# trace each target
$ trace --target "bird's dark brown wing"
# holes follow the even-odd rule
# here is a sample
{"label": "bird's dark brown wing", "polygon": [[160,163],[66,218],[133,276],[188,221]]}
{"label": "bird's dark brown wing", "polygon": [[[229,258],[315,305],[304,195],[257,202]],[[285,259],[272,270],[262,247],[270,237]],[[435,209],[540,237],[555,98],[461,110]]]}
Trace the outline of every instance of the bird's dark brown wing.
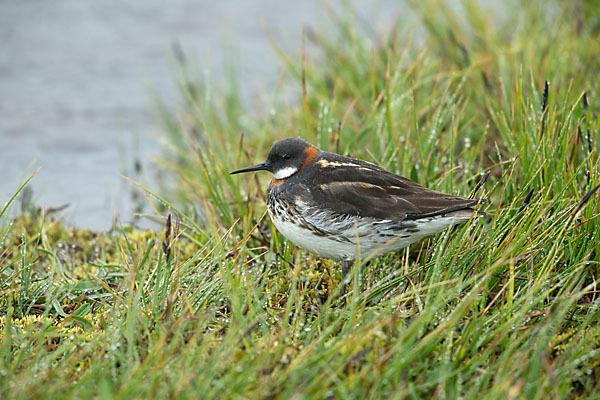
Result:
{"label": "bird's dark brown wing", "polygon": [[312,183],[310,192],[316,202],[335,212],[351,215],[394,220],[416,219],[446,214],[456,211],[466,209],[484,201],[475,199],[466,199],[462,197],[450,195],[428,189],[408,179],[392,173],[372,164],[357,160],[344,157],[330,153],[325,153],[315,160],[317,168],[313,169],[316,173],[310,177]]}

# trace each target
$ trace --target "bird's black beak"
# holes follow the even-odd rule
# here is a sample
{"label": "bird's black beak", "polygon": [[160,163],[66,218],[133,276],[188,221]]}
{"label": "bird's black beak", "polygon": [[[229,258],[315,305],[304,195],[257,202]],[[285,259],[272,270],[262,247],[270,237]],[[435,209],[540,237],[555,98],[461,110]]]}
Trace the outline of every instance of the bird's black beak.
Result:
{"label": "bird's black beak", "polygon": [[264,162],[253,166],[244,168],[230,172],[230,175],[248,172],[263,170],[269,170],[269,166],[270,164],[266,162]]}

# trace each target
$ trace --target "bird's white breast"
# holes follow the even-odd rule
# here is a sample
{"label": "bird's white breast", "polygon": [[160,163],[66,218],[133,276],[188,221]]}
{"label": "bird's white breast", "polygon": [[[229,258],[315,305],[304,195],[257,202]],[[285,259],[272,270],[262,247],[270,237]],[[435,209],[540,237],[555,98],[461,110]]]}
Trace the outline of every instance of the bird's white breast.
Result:
{"label": "bird's white breast", "polygon": [[[368,258],[404,248],[426,237],[439,232],[455,224],[464,222],[469,219],[465,217],[445,217],[439,216],[408,222],[396,222],[389,220],[379,220],[372,218],[357,218],[349,216],[335,216],[328,212],[307,207],[301,203],[295,203],[301,215],[296,215],[296,220],[283,216],[281,211],[275,212],[269,208],[269,213],[274,224],[278,231],[294,244],[306,250],[325,258],[350,261],[355,259],[359,246],[361,258]],[[310,229],[311,226],[318,229]]]}

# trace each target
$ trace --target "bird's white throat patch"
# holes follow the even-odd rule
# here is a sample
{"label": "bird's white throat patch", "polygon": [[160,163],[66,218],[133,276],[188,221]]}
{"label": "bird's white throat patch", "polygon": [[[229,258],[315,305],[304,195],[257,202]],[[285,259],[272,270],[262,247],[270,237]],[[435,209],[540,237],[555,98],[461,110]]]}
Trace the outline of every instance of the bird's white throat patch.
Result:
{"label": "bird's white throat patch", "polygon": [[294,167],[286,167],[275,171],[274,176],[277,179],[285,179],[289,177],[298,171],[298,168]]}

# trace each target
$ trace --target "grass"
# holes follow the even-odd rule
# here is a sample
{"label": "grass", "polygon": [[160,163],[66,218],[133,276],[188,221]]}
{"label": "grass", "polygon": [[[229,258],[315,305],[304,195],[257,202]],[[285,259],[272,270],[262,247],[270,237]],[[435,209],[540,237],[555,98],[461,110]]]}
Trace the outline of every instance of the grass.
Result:
{"label": "grass", "polygon": [[[178,77],[184,104],[175,115],[161,113],[166,135],[162,169],[171,173],[171,184],[145,191],[155,204],[165,228],[139,232],[117,224],[108,234],[70,228],[38,209],[7,204],[0,213],[0,330],[0,397],[5,398],[460,398],[595,398],[600,390],[599,260],[600,224],[598,137],[599,122],[600,11],[593,1],[509,1],[494,5],[466,0],[457,9],[442,1],[413,1],[409,12],[389,32],[376,33],[346,5],[327,27],[305,31],[308,51],[293,52],[275,43],[284,65],[279,88],[251,110],[243,104],[235,75],[226,89],[215,94],[182,57]],[[360,262],[352,269],[349,295],[340,300],[340,265],[296,249],[274,230],[265,214],[266,174],[229,177],[228,171],[262,161],[273,140],[299,135],[321,148],[369,160],[435,189],[467,196],[487,171],[490,177],[481,190],[489,200],[490,223],[473,222],[427,239],[402,252]]]}

